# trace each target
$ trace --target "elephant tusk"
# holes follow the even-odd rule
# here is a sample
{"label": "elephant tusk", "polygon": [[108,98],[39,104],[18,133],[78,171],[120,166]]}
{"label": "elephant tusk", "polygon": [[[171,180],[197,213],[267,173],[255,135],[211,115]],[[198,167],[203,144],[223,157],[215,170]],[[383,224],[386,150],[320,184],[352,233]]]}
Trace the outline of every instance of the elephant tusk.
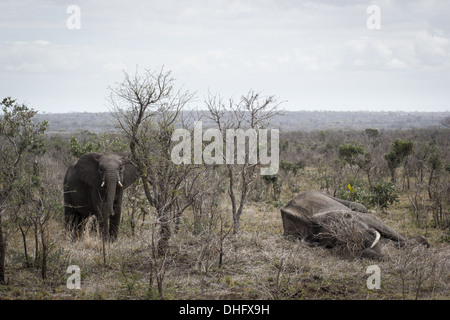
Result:
{"label": "elephant tusk", "polygon": [[105,181],[103,181],[101,185],[101,187],[104,187],[105,183]]}
{"label": "elephant tusk", "polygon": [[120,180],[118,180],[118,185],[119,183],[120,187],[123,187],[122,182],[121,184]]}
{"label": "elephant tusk", "polygon": [[371,248],[375,247],[375,246],[379,241],[381,236],[379,232],[375,230],[376,236],[375,240],[374,241],[370,247]]}

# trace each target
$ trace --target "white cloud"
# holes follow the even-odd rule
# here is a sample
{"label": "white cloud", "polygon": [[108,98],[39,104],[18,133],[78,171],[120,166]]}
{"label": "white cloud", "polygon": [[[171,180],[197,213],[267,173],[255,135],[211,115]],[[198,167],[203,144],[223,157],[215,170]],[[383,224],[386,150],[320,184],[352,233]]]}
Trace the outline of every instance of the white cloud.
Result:
{"label": "white cloud", "polygon": [[20,41],[0,43],[0,69],[3,67],[5,71],[11,72],[28,73],[61,73],[65,72],[72,73],[94,73],[102,70],[111,71],[122,70],[125,66],[115,54],[101,51],[90,45],[80,45],[58,44],[43,40],[37,40],[33,41]]}
{"label": "white cloud", "polygon": [[104,70],[109,71],[119,71],[126,70],[127,68],[127,67],[124,63],[116,62],[108,62],[104,64],[103,63],[102,67]]}
{"label": "white cloud", "polygon": [[30,42],[24,41],[18,41],[4,44],[2,47],[3,54],[2,55],[3,64],[7,71],[30,72],[40,72],[44,73],[52,71],[60,72],[64,71],[73,70],[76,66],[80,64],[80,51],[69,45],[59,45],[53,44],[48,41],[40,40]]}
{"label": "white cloud", "polygon": [[309,52],[306,51],[299,48],[295,48],[292,53],[292,57],[288,61],[295,67],[302,69],[314,71],[328,71],[335,70],[340,64],[340,59],[333,54],[328,53],[326,47],[321,47],[319,48],[315,48]]}
{"label": "white cloud", "polygon": [[420,31],[415,38],[415,50],[417,58],[423,63],[428,65],[443,64],[448,64],[450,61],[450,56],[449,52],[450,46],[450,41],[443,36],[435,34],[436,35],[432,35],[426,31]]}
{"label": "white cloud", "polygon": [[41,63],[21,63],[19,64],[6,64],[5,66],[5,70],[11,72],[16,72],[35,73],[44,73],[48,72],[48,69]]}
{"label": "white cloud", "polygon": [[404,62],[395,58],[393,58],[387,62],[387,67],[391,69],[404,69],[408,68],[408,65]]}
{"label": "white cloud", "polygon": [[183,57],[182,56],[180,62],[178,65],[178,69],[184,71],[191,72],[195,71],[204,74],[210,74],[212,75],[217,72],[222,72],[231,68],[230,63],[233,59],[231,54],[223,50],[216,49],[213,49],[194,54],[190,54]]}
{"label": "white cloud", "polygon": [[409,68],[409,62],[404,60],[410,58],[404,53],[409,51],[409,46],[404,44],[394,44],[396,45],[389,44],[379,39],[366,37],[361,37],[363,38],[348,41],[346,45],[348,50],[346,54],[347,56],[347,61],[353,66],[360,69],[375,70],[391,69],[392,70],[400,70]]}

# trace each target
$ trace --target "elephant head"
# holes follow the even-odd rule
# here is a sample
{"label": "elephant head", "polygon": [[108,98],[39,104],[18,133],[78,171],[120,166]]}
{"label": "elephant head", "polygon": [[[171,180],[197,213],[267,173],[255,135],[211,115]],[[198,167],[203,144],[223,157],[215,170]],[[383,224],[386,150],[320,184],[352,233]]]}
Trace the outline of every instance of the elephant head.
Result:
{"label": "elephant head", "polygon": [[138,173],[136,169],[130,162],[119,156],[115,155],[105,155],[97,153],[87,153],[80,157],[74,167],[78,179],[89,186],[86,191],[91,193],[89,197],[91,203],[86,204],[93,207],[94,213],[99,216],[100,224],[106,227],[108,217],[114,216],[118,211],[120,215],[120,209],[123,190],[132,184],[138,178]]}

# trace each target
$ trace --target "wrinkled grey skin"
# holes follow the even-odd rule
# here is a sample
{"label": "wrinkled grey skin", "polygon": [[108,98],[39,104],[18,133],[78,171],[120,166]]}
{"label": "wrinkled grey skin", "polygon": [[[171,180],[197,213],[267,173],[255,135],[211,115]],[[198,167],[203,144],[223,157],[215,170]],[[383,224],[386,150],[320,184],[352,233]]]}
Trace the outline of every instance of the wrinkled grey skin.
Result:
{"label": "wrinkled grey skin", "polygon": [[421,244],[429,246],[428,240],[421,236],[417,236],[407,239],[389,227],[383,222],[367,212],[366,208],[360,204],[336,198],[317,191],[307,191],[299,194],[285,206],[281,208],[281,213],[285,235],[301,239],[308,244],[316,244],[328,247],[332,247],[337,243],[337,239],[330,233],[328,228],[332,222],[343,221],[342,219],[352,219],[353,224],[362,233],[364,241],[364,249],[362,253],[362,257],[378,259],[382,258],[380,238],[385,238],[397,242],[402,246],[408,244]]}
{"label": "wrinkled grey skin", "polygon": [[79,236],[88,217],[94,215],[97,217],[102,235],[107,237],[108,233],[108,218],[109,220],[109,234],[111,241],[117,238],[120,221],[123,190],[131,185],[138,178],[138,173],[134,166],[117,155],[105,155],[97,153],[87,153],[80,157],[78,161],[68,168],[64,180],[65,225],[68,230],[72,232],[75,238]]}

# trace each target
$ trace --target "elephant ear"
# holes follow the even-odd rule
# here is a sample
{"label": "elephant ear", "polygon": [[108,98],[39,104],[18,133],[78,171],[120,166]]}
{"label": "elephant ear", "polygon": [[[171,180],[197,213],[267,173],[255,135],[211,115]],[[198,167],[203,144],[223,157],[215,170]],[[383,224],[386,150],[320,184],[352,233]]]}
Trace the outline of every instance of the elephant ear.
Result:
{"label": "elephant ear", "polygon": [[122,183],[124,188],[128,188],[130,185],[134,183],[139,176],[139,172],[137,168],[129,161],[125,159],[122,163],[124,167],[123,175],[123,179]]}
{"label": "elephant ear", "polygon": [[80,179],[86,183],[92,186],[100,186],[102,181],[99,172],[99,161],[103,154],[95,153],[88,153],[83,155],[82,155],[75,165],[75,169]]}

